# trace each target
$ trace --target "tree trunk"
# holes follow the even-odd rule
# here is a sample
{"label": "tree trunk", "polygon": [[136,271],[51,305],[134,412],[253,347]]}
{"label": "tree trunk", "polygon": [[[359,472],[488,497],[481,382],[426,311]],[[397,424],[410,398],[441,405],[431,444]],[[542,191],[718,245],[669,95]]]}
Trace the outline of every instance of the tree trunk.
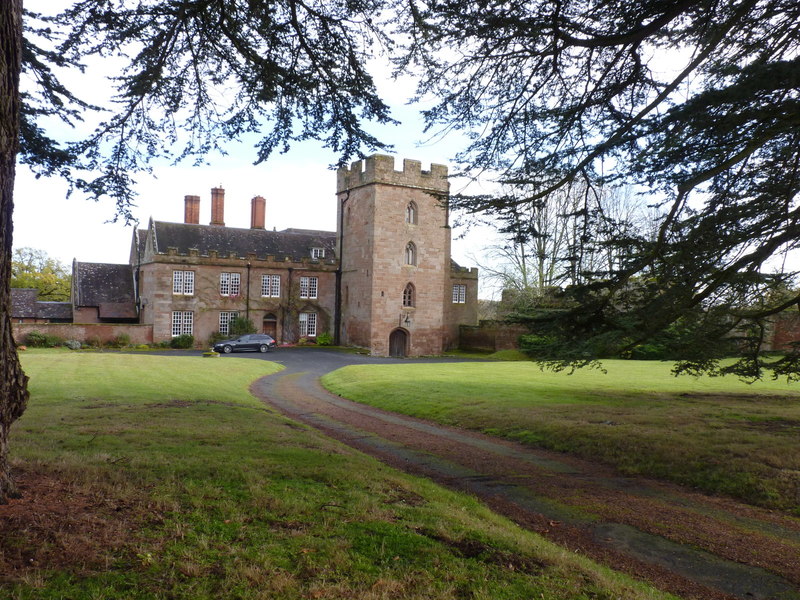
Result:
{"label": "tree trunk", "polygon": [[22,0],[1,0],[0,5],[0,503],[5,503],[8,498],[18,497],[18,491],[11,478],[8,456],[8,437],[11,424],[24,413],[28,398],[27,378],[22,371],[11,329],[11,315],[10,288],[12,249],[12,216],[16,158],[19,146],[19,131],[20,99],[19,88],[22,28]]}

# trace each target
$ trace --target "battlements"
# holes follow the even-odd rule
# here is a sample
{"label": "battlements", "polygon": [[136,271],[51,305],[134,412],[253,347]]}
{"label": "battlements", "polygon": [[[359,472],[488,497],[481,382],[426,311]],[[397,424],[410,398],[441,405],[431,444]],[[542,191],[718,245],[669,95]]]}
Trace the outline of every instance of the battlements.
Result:
{"label": "battlements", "polygon": [[395,161],[394,157],[386,155],[375,154],[362,161],[354,161],[349,168],[343,167],[337,171],[337,193],[373,183],[379,183],[424,189],[446,194],[449,190],[448,173],[448,166],[432,163],[429,171],[422,170],[420,161],[408,159],[403,159],[403,171],[396,171],[394,167]]}
{"label": "battlements", "polygon": [[478,279],[478,268],[472,267],[463,267],[451,264],[451,277],[462,279]]}

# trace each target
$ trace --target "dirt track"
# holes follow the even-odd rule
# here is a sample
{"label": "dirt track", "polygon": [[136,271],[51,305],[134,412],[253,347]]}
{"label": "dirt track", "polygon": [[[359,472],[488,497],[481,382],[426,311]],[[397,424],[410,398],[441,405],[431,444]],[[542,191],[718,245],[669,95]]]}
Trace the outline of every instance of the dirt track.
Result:
{"label": "dirt track", "polygon": [[496,511],[558,543],[648,581],[665,590],[687,598],[800,599],[800,523],[785,516],[724,499],[708,497],[660,482],[619,477],[611,469],[556,453],[537,450],[487,436],[446,427],[354,403],[328,393],[318,384],[319,375],[350,362],[373,362],[363,357],[355,358],[317,350],[311,354],[288,351],[268,357],[286,365],[287,370],[254,383],[251,391],[283,414],[314,427],[399,469],[429,477],[446,486],[475,494]]}

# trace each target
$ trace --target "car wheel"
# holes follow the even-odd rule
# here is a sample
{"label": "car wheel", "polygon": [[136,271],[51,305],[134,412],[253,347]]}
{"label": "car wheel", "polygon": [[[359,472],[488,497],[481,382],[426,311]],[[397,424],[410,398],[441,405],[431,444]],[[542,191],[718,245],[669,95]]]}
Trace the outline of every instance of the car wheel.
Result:
{"label": "car wheel", "polygon": [[268,350],[268,346],[263,344],[261,346],[260,344],[259,351],[262,353],[266,353]]}
{"label": "car wheel", "polygon": [[223,348],[223,352],[226,353],[231,353],[232,351],[232,347],[229,345],[225,345]]}

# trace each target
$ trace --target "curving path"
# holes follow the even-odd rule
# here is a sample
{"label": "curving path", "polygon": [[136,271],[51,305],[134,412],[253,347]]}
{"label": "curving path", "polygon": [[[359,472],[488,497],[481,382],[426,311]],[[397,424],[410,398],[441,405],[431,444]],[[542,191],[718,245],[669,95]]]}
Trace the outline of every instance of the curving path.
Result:
{"label": "curving path", "polygon": [[432,478],[443,485],[478,496],[494,510],[556,542],[618,569],[654,583],[658,587],[686,598],[723,599],[800,600],[800,521],[725,499],[704,496],[663,482],[620,477],[608,468],[553,452],[539,450],[472,432],[447,427],[351,402],[325,391],[317,381],[322,374],[349,364],[383,364],[397,361],[316,349],[296,348],[254,357],[284,363],[285,371],[259,380],[250,388],[255,395],[285,415],[306,424],[404,471]]}

